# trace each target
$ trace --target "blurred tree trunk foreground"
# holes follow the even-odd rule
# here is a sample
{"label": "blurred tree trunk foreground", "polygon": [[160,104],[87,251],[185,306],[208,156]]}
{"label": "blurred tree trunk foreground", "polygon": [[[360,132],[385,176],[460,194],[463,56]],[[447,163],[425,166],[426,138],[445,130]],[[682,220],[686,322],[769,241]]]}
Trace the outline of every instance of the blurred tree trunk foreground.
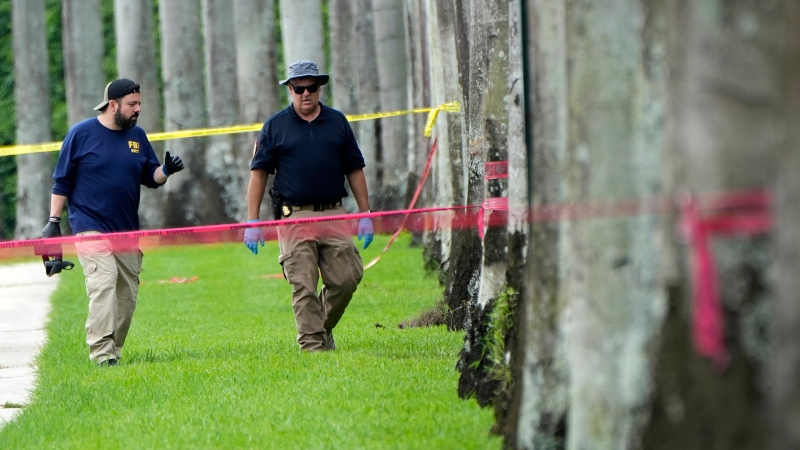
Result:
{"label": "blurred tree trunk foreground", "polygon": [[[518,198],[503,189],[527,184],[530,213],[527,233],[519,234],[512,219],[504,233],[489,229],[473,252],[470,233],[455,229],[426,236],[428,262],[440,266],[452,328],[466,327],[460,392],[496,409],[496,431],[510,448],[796,448],[800,357],[796,336],[800,318],[795,292],[798,256],[797,209],[798,119],[798,6],[792,1],[758,2],[616,0],[600,2],[513,1],[488,13],[486,1],[465,2],[429,1],[429,21],[440,50],[449,45],[445,30],[454,30],[458,78],[445,78],[448,62],[436,48],[430,54],[432,91],[456,94],[463,107],[459,126],[437,123],[436,136],[449,144],[431,175],[438,189],[451,192],[452,204],[476,205],[497,195]],[[682,193],[691,192],[698,198],[738,191],[774,191],[777,181],[781,189],[773,212],[779,226],[765,233],[713,238],[712,250],[718,269],[727,365],[715,365],[693,349],[692,249],[680,231]],[[585,219],[538,220],[544,206],[614,204],[637,200],[624,215],[612,208],[573,211],[595,214]],[[513,115],[487,106],[500,96],[510,112],[521,101],[525,109],[525,148],[514,146]],[[508,185],[485,181],[484,164],[503,157],[507,149]],[[521,48],[523,72],[511,66],[500,90],[492,68]],[[518,153],[524,152],[528,167],[520,168]],[[785,414],[764,415],[770,406]],[[516,248],[525,248],[524,265]],[[484,258],[463,258],[464,252]]]}

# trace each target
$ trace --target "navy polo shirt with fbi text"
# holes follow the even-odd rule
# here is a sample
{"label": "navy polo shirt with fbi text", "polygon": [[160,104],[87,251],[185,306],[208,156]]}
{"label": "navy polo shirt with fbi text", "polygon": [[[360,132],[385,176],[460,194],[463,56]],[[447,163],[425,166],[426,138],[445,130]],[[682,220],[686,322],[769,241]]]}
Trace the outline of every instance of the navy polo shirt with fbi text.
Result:
{"label": "navy polo shirt with fbi text", "polygon": [[344,114],[320,103],[321,111],[311,123],[297,115],[292,105],[270,117],[264,124],[258,137],[250,170],[258,169],[275,175],[274,186],[290,205],[302,205],[337,202],[348,195],[344,183],[346,174],[365,166],[364,159],[351,127]]}
{"label": "navy polo shirt with fbi text", "polygon": [[88,231],[111,232],[134,231],[139,229],[138,209],[140,200],[140,185],[152,188],[160,187],[152,177],[160,164],[143,129],[137,126],[127,130],[111,130],[102,125],[96,116],[74,125],[69,131],[63,143],[53,176],[54,184],[52,192],[57,195],[66,196],[68,200],[69,220],[73,233]]}

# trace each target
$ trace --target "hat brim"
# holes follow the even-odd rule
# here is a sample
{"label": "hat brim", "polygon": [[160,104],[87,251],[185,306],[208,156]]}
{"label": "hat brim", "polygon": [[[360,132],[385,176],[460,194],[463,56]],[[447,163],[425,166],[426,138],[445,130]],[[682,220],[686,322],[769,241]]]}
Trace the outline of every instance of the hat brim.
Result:
{"label": "hat brim", "polygon": [[108,105],[109,101],[105,101],[92,108],[96,111],[100,111]]}
{"label": "hat brim", "polygon": [[292,79],[301,78],[315,78],[319,80],[319,85],[326,85],[329,81],[329,74],[321,74],[319,75],[305,75],[292,77],[279,82],[280,85],[287,85]]}

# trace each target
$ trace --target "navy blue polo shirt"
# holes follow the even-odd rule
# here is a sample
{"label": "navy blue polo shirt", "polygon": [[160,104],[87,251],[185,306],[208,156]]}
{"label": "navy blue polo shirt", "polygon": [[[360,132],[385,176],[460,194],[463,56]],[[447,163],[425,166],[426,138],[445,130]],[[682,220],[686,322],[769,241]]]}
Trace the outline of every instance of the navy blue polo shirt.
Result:
{"label": "navy blue polo shirt", "polygon": [[71,128],[63,142],[53,176],[54,184],[52,193],[68,197],[69,219],[73,233],[88,231],[113,232],[132,231],[139,229],[138,209],[140,200],[140,185],[152,188],[160,187],[152,177],[160,164],[144,131],[139,126],[125,130],[111,130],[102,125],[96,116],[76,124]]}
{"label": "navy blue polo shirt", "polygon": [[337,202],[348,195],[344,183],[346,174],[365,166],[364,159],[351,127],[344,114],[320,103],[321,112],[313,121],[309,122],[296,114],[292,105],[270,117],[264,124],[258,138],[250,170],[258,169],[276,175],[274,184],[279,193],[286,198],[287,204],[302,205]]}

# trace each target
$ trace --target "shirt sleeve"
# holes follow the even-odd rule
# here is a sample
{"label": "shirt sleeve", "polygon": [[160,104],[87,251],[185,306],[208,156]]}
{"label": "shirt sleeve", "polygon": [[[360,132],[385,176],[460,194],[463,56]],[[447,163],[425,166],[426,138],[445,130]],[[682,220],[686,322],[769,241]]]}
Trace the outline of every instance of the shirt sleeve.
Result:
{"label": "shirt sleeve", "polygon": [[271,127],[271,122],[269,121],[264,124],[258,136],[255,147],[253,159],[250,166],[251,170],[262,170],[269,174],[275,174],[277,162],[274,146],[270,135]]}
{"label": "shirt sleeve", "polygon": [[365,163],[364,158],[349,122],[343,117],[342,119],[344,123],[345,131],[345,143],[343,151],[342,166],[343,174],[347,174],[357,169],[365,167]]}
{"label": "shirt sleeve", "polygon": [[154,177],[155,171],[159,169],[161,165],[156,157],[154,149],[144,133],[143,133],[142,142],[144,143],[143,147],[145,152],[146,158],[141,176],[140,183],[146,187],[155,189],[162,186],[156,182]]}
{"label": "shirt sleeve", "polygon": [[80,139],[75,131],[71,130],[64,139],[54,171],[53,176],[54,183],[52,193],[58,195],[69,197],[73,192],[77,167],[74,162],[77,152],[80,147],[79,143]]}

